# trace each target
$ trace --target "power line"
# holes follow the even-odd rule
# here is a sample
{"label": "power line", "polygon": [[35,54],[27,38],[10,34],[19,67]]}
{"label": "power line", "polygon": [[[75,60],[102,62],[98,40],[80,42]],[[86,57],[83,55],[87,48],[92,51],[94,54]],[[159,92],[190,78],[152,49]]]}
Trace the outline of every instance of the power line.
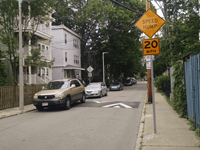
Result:
{"label": "power line", "polygon": [[120,6],[125,8],[131,11],[135,12],[140,15],[142,15],[144,14],[136,10],[134,10],[118,2],[114,0],[109,0],[117,4],[117,5],[121,5]]}

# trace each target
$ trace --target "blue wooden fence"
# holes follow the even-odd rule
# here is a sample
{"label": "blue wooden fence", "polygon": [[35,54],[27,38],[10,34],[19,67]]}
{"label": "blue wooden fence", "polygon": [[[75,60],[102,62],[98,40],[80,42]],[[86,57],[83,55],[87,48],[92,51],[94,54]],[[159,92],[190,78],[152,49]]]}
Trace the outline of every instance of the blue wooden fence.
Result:
{"label": "blue wooden fence", "polygon": [[191,59],[187,62],[185,62],[185,75],[186,87],[187,103],[188,117],[194,119],[194,122],[195,128],[200,128],[200,92],[200,54],[199,54],[189,58]]}

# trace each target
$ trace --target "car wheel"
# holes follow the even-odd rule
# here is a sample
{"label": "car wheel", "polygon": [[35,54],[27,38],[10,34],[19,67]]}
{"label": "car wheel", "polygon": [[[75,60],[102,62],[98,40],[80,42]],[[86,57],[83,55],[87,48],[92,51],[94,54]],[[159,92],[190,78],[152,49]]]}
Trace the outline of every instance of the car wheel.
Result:
{"label": "car wheel", "polygon": [[44,107],[36,106],[37,110],[40,111],[44,110]]}
{"label": "car wheel", "polygon": [[108,96],[107,89],[105,95],[106,96]]}
{"label": "car wheel", "polygon": [[66,97],[66,101],[64,107],[65,110],[69,110],[71,106],[71,102],[69,97]]}
{"label": "car wheel", "polygon": [[81,103],[85,103],[86,99],[86,97],[84,93],[83,92],[82,99],[80,101]]}
{"label": "car wheel", "polygon": [[103,97],[102,96],[102,92],[101,90],[99,98]]}

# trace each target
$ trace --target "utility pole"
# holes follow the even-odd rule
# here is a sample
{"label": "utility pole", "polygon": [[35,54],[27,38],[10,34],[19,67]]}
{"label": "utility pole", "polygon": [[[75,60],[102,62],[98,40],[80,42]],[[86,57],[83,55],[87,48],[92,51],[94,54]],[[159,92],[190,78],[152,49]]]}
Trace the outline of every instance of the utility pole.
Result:
{"label": "utility pole", "polygon": [[24,110],[24,87],[23,83],[24,85],[23,80],[23,64],[22,60],[23,62],[22,55],[22,27],[21,22],[22,24],[21,19],[21,6],[22,0],[19,0],[19,106],[20,110]]}
{"label": "utility pole", "polygon": [[32,1],[36,1],[34,0],[18,0],[19,14],[19,108],[20,110],[24,110],[24,83],[23,79],[24,81],[23,74],[23,61],[22,46],[22,21],[21,6],[23,1],[29,2]]}
{"label": "utility pole", "polygon": [[107,54],[109,52],[104,52],[102,53],[102,57],[103,69],[103,83],[105,83],[105,74],[104,61],[104,54]]}
{"label": "utility pole", "polygon": [[[151,71],[152,67],[151,69],[147,69],[147,86],[148,92],[147,90],[148,102],[151,103],[152,103],[152,92],[151,77]],[[146,12],[149,8],[150,10],[150,1],[146,0]],[[151,62],[150,59],[151,56],[149,54],[147,57],[147,60]],[[147,35],[145,35],[145,39],[149,39]]]}

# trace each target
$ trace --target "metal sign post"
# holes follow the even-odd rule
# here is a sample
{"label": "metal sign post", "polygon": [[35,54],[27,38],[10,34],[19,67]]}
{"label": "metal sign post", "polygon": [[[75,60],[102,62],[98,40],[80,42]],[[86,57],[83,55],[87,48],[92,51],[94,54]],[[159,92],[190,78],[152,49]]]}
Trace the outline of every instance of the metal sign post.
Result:
{"label": "metal sign post", "polygon": [[154,81],[153,66],[153,55],[151,55],[151,78],[152,90],[152,94],[153,108],[153,113],[154,127],[154,134],[157,134],[156,123],[156,119],[155,106],[155,102],[154,87]]}

